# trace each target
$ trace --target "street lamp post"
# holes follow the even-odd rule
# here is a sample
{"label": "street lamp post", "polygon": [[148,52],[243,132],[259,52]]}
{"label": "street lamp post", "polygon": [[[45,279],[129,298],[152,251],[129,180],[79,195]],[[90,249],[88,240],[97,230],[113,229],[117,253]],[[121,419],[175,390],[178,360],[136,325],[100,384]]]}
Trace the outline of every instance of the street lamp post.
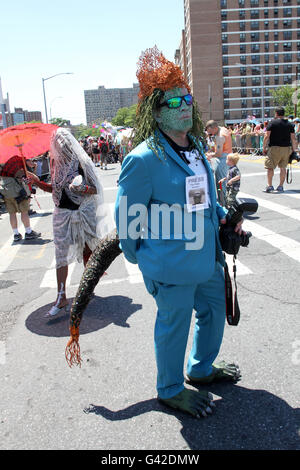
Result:
{"label": "street lamp post", "polygon": [[48,123],[48,118],[47,107],[46,100],[45,87],[44,83],[45,81],[55,77],[59,75],[74,74],[71,72],[67,72],[63,73],[59,73],[46,78],[42,78],[43,94],[44,98],[45,114],[46,119],[46,123]]}
{"label": "street lamp post", "polygon": [[264,97],[264,74],[263,67],[260,67],[261,78],[262,92],[262,100],[261,98],[262,105],[262,121],[264,124],[265,118],[265,114]]}

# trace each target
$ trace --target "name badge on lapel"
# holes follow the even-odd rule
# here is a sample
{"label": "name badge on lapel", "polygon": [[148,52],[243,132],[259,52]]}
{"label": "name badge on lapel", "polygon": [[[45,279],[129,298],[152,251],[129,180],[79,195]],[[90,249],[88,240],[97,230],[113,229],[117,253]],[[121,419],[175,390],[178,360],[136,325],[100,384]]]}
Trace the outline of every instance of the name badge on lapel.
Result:
{"label": "name badge on lapel", "polygon": [[196,211],[203,210],[209,207],[208,186],[207,175],[203,173],[204,174],[192,176],[186,178],[186,200],[187,208],[188,212],[192,212]]}

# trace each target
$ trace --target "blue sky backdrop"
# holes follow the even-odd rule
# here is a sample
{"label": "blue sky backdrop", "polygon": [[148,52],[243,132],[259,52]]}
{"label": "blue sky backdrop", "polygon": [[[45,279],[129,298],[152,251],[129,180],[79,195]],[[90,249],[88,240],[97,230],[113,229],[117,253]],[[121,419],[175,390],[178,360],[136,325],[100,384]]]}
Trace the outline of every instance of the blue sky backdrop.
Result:
{"label": "blue sky backdrop", "polygon": [[42,111],[44,118],[44,106],[42,86],[42,79],[63,72],[73,72],[73,75],[61,75],[45,82],[48,111],[48,117],[60,117],[71,120],[72,124],[85,123],[84,90],[96,88],[103,84],[106,88],[131,87],[136,80],[136,64],[141,51],[156,45],[169,60],[174,60],[174,54],[179,45],[184,24],[183,0],[114,0],[110,1],[92,0],[85,2],[81,0],[52,0],[48,2],[33,0],[0,0],[0,11],[1,44],[0,51],[0,73],[4,98],[9,93],[11,110],[18,106],[24,109]]}

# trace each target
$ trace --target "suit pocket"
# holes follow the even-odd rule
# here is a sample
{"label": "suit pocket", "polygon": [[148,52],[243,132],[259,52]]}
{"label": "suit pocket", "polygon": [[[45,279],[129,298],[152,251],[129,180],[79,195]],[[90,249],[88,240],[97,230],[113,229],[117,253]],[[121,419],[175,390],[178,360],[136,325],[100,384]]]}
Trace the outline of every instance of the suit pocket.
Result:
{"label": "suit pocket", "polygon": [[156,282],[146,276],[143,276],[145,286],[149,294],[153,296],[154,297],[156,297],[158,290]]}

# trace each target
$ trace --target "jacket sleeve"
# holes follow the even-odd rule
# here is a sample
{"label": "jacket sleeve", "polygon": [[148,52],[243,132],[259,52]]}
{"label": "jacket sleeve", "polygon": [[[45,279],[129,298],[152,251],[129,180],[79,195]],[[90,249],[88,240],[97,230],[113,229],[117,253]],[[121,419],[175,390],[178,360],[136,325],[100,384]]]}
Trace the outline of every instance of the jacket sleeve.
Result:
{"label": "jacket sleeve", "polygon": [[219,221],[220,220],[225,218],[228,211],[227,209],[226,209],[217,202],[216,205],[216,210]]}
{"label": "jacket sleeve", "polygon": [[122,165],[122,170],[119,179],[119,188],[116,201],[115,210],[115,219],[120,242],[120,247],[128,261],[137,264],[136,253],[140,245],[141,235],[141,224],[135,222],[147,217],[147,211],[149,203],[151,199],[152,189],[151,180],[144,159],[138,155],[133,155],[129,154],[125,159]]}

